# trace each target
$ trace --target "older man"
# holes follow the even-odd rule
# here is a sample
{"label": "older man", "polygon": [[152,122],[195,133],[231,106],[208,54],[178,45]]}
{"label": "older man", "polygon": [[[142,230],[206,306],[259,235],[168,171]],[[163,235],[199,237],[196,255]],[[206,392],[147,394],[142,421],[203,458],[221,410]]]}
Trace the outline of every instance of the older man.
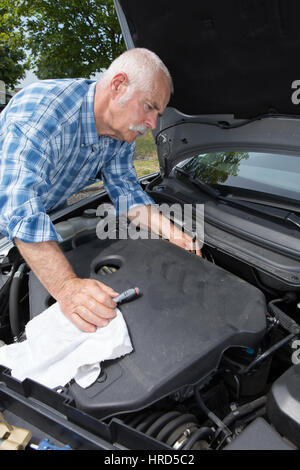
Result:
{"label": "older man", "polygon": [[[61,206],[69,196],[93,180],[100,171],[107,191],[118,213],[120,199],[127,202],[127,216],[131,217],[139,207],[141,224],[162,235],[169,233],[169,222],[157,211],[153,210],[153,200],[143,192],[139,185],[133,165],[134,143],[138,136],[155,127],[158,116],[162,114],[169,100],[172,89],[172,80],[166,67],[154,53],[145,49],[131,49],[116,59],[98,83],[87,80],[48,80],[36,83],[19,92],[0,116],[0,231],[14,241],[24,258],[48,291],[59,303],[62,311],[74,324],[84,331],[91,332],[98,326],[105,326],[115,315],[116,304],[113,299],[118,293],[106,285],[95,280],[78,278],[59,247],[59,237],[46,212]],[[170,241],[186,249],[191,250],[191,238],[172,226]]]}

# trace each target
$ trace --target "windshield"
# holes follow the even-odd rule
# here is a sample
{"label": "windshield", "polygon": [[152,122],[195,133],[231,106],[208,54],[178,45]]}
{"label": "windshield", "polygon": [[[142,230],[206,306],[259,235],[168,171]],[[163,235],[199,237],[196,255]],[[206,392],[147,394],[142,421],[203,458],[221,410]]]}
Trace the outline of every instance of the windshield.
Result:
{"label": "windshield", "polygon": [[[271,195],[294,199],[300,202],[300,156],[294,155],[277,154],[254,152],[218,152],[214,153],[205,153],[199,154],[177,165],[187,173],[208,184],[234,188],[241,188],[271,194]],[[176,171],[176,177],[182,179],[185,177]]]}

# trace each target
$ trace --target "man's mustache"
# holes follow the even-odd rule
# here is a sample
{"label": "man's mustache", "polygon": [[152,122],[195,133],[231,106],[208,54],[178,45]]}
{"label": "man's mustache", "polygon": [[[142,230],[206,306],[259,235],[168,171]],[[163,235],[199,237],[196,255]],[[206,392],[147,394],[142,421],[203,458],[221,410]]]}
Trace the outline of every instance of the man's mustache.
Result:
{"label": "man's mustache", "polygon": [[142,125],[130,125],[129,128],[129,130],[140,133],[141,135],[145,135],[147,133],[148,129],[146,126]]}

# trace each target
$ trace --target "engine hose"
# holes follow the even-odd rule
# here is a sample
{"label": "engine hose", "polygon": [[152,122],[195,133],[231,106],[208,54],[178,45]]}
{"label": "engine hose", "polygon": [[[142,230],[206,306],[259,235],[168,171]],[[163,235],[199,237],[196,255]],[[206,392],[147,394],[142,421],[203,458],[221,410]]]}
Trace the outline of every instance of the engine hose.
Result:
{"label": "engine hose", "polygon": [[268,309],[273,316],[278,320],[282,327],[290,333],[295,333],[300,332],[300,326],[290,317],[281,310],[275,303],[277,303],[282,299],[279,299],[269,302],[268,307]]}
{"label": "engine hose", "polygon": [[240,375],[245,374],[247,373],[258,364],[264,360],[285,344],[289,342],[296,336],[300,333],[297,331],[298,332],[291,333],[286,337],[276,343],[255,359],[246,367],[242,369],[237,373]]}
{"label": "engine hose", "polygon": [[124,422],[129,426],[133,428],[135,428],[149,415],[149,412],[145,412],[143,413],[137,414],[132,417],[131,415],[129,418],[130,419],[124,419]]}
{"label": "engine hose", "polygon": [[179,416],[175,418],[163,427],[159,433],[157,434],[156,439],[161,441],[164,442],[170,437],[171,433],[175,431],[177,427],[185,423],[197,422],[196,417],[190,414],[185,414]]}
{"label": "engine hose", "polygon": [[20,317],[19,306],[20,294],[20,290],[26,266],[26,263],[22,263],[17,270],[14,275],[11,282],[9,296],[9,315],[11,330],[14,340],[17,341],[19,336],[21,332]]}
{"label": "engine hose", "polygon": [[206,427],[202,427],[197,429],[187,441],[181,450],[191,450],[194,444],[198,441],[203,439],[204,438],[208,437],[214,433],[214,431],[212,428]]}
{"label": "engine hose", "polygon": [[175,411],[171,411],[163,414],[157,419],[153,422],[151,426],[145,432],[148,436],[156,437],[157,435],[163,427],[173,419],[176,417],[180,416],[180,412]]}
{"label": "engine hose", "polygon": [[262,407],[266,404],[267,400],[267,396],[263,396],[249,403],[247,403],[239,407],[238,407],[227,415],[223,420],[223,422],[226,426],[230,426],[234,421]]}
{"label": "engine hose", "polygon": [[153,412],[155,413],[151,413],[136,426],[135,428],[137,431],[144,432],[149,429],[149,428],[162,414],[162,412]]}
{"label": "engine hose", "polygon": [[180,450],[183,445],[186,441],[189,436],[198,429],[198,425],[194,422],[191,422],[187,421],[173,431],[166,441],[166,444],[172,447],[177,450]]}
{"label": "engine hose", "polygon": [[265,406],[256,410],[252,413],[246,416],[243,420],[243,424],[247,424],[250,422],[254,421],[256,418],[265,416],[266,414],[266,408]]}
{"label": "engine hose", "polygon": [[207,407],[204,403],[200,395],[200,393],[197,387],[195,387],[194,390],[196,400],[198,404],[201,409],[205,414],[218,428],[226,430],[226,425],[224,424],[222,420],[219,419],[217,415],[216,415],[210,410]]}
{"label": "engine hose", "polygon": [[[16,261],[12,265],[10,273],[9,273],[7,281],[5,283],[0,290],[0,301],[4,303],[8,302],[7,301],[7,297],[9,294],[10,285],[14,275],[19,265]],[[1,306],[2,308],[2,303]]]}
{"label": "engine hose", "polygon": [[198,422],[196,417],[192,414],[187,413],[185,414],[175,410],[166,412],[159,411],[151,413],[147,412],[141,413],[131,417],[122,418],[127,425],[132,427],[138,431],[142,432],[151,437],[165,443],[171,447],[173,446],[177,450],[181,448],[194,433],[194,432],[198,430]]}

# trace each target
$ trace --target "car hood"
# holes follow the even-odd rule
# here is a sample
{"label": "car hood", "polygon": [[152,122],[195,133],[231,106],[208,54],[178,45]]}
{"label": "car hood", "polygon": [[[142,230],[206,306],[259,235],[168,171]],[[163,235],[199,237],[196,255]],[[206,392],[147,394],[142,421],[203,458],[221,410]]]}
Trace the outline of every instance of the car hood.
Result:
{"label": "car hood", "polygon": [[[277,116],[252,125],[238,128],[233,132],[224,126],[202,127],[201,134],[212,136],[212,142],[218,141],[218,146],[224,136],[224,143],[249,144],[254,145],[257,132],[257,143],[263,140],[264,145],[274,147],[279,126],[282,145],[294,150],[294,142],[290,142],[290,129],[285,120],[284,132],[278,121],[279,116],[299,118],[300,112],[300,65],[298,59],[300,44],[300,31],[297,20],[300,15],[300,3],[292,0],[269,1],[265,0],[229,0],[225,2],[217,0],[190,1],[186,7],[177,0],[164,0],[149,2],[141,2],[137,0],[115,0],[115,5],[127,48],[146,47],[157,53],[168,67],[173,79],[175,92],[163,117],[158,124],[159,145],[164,144],[164,150],[158,148],[161,167],[166,170],[165,163],[167,157],[169,166],[180,159],[178,154],[197,144],[191,134],[198,133],[198,146],[202,141],[198,132],[200,128],[189,129],[187,123],[204,120],[234,123],[251,120],[256,117]],[[184,143],[184,149],[178,147],[178,140]],[[181,120],[184,126],[177,124]],[[175,123],[177,129],[171,129]]]}

